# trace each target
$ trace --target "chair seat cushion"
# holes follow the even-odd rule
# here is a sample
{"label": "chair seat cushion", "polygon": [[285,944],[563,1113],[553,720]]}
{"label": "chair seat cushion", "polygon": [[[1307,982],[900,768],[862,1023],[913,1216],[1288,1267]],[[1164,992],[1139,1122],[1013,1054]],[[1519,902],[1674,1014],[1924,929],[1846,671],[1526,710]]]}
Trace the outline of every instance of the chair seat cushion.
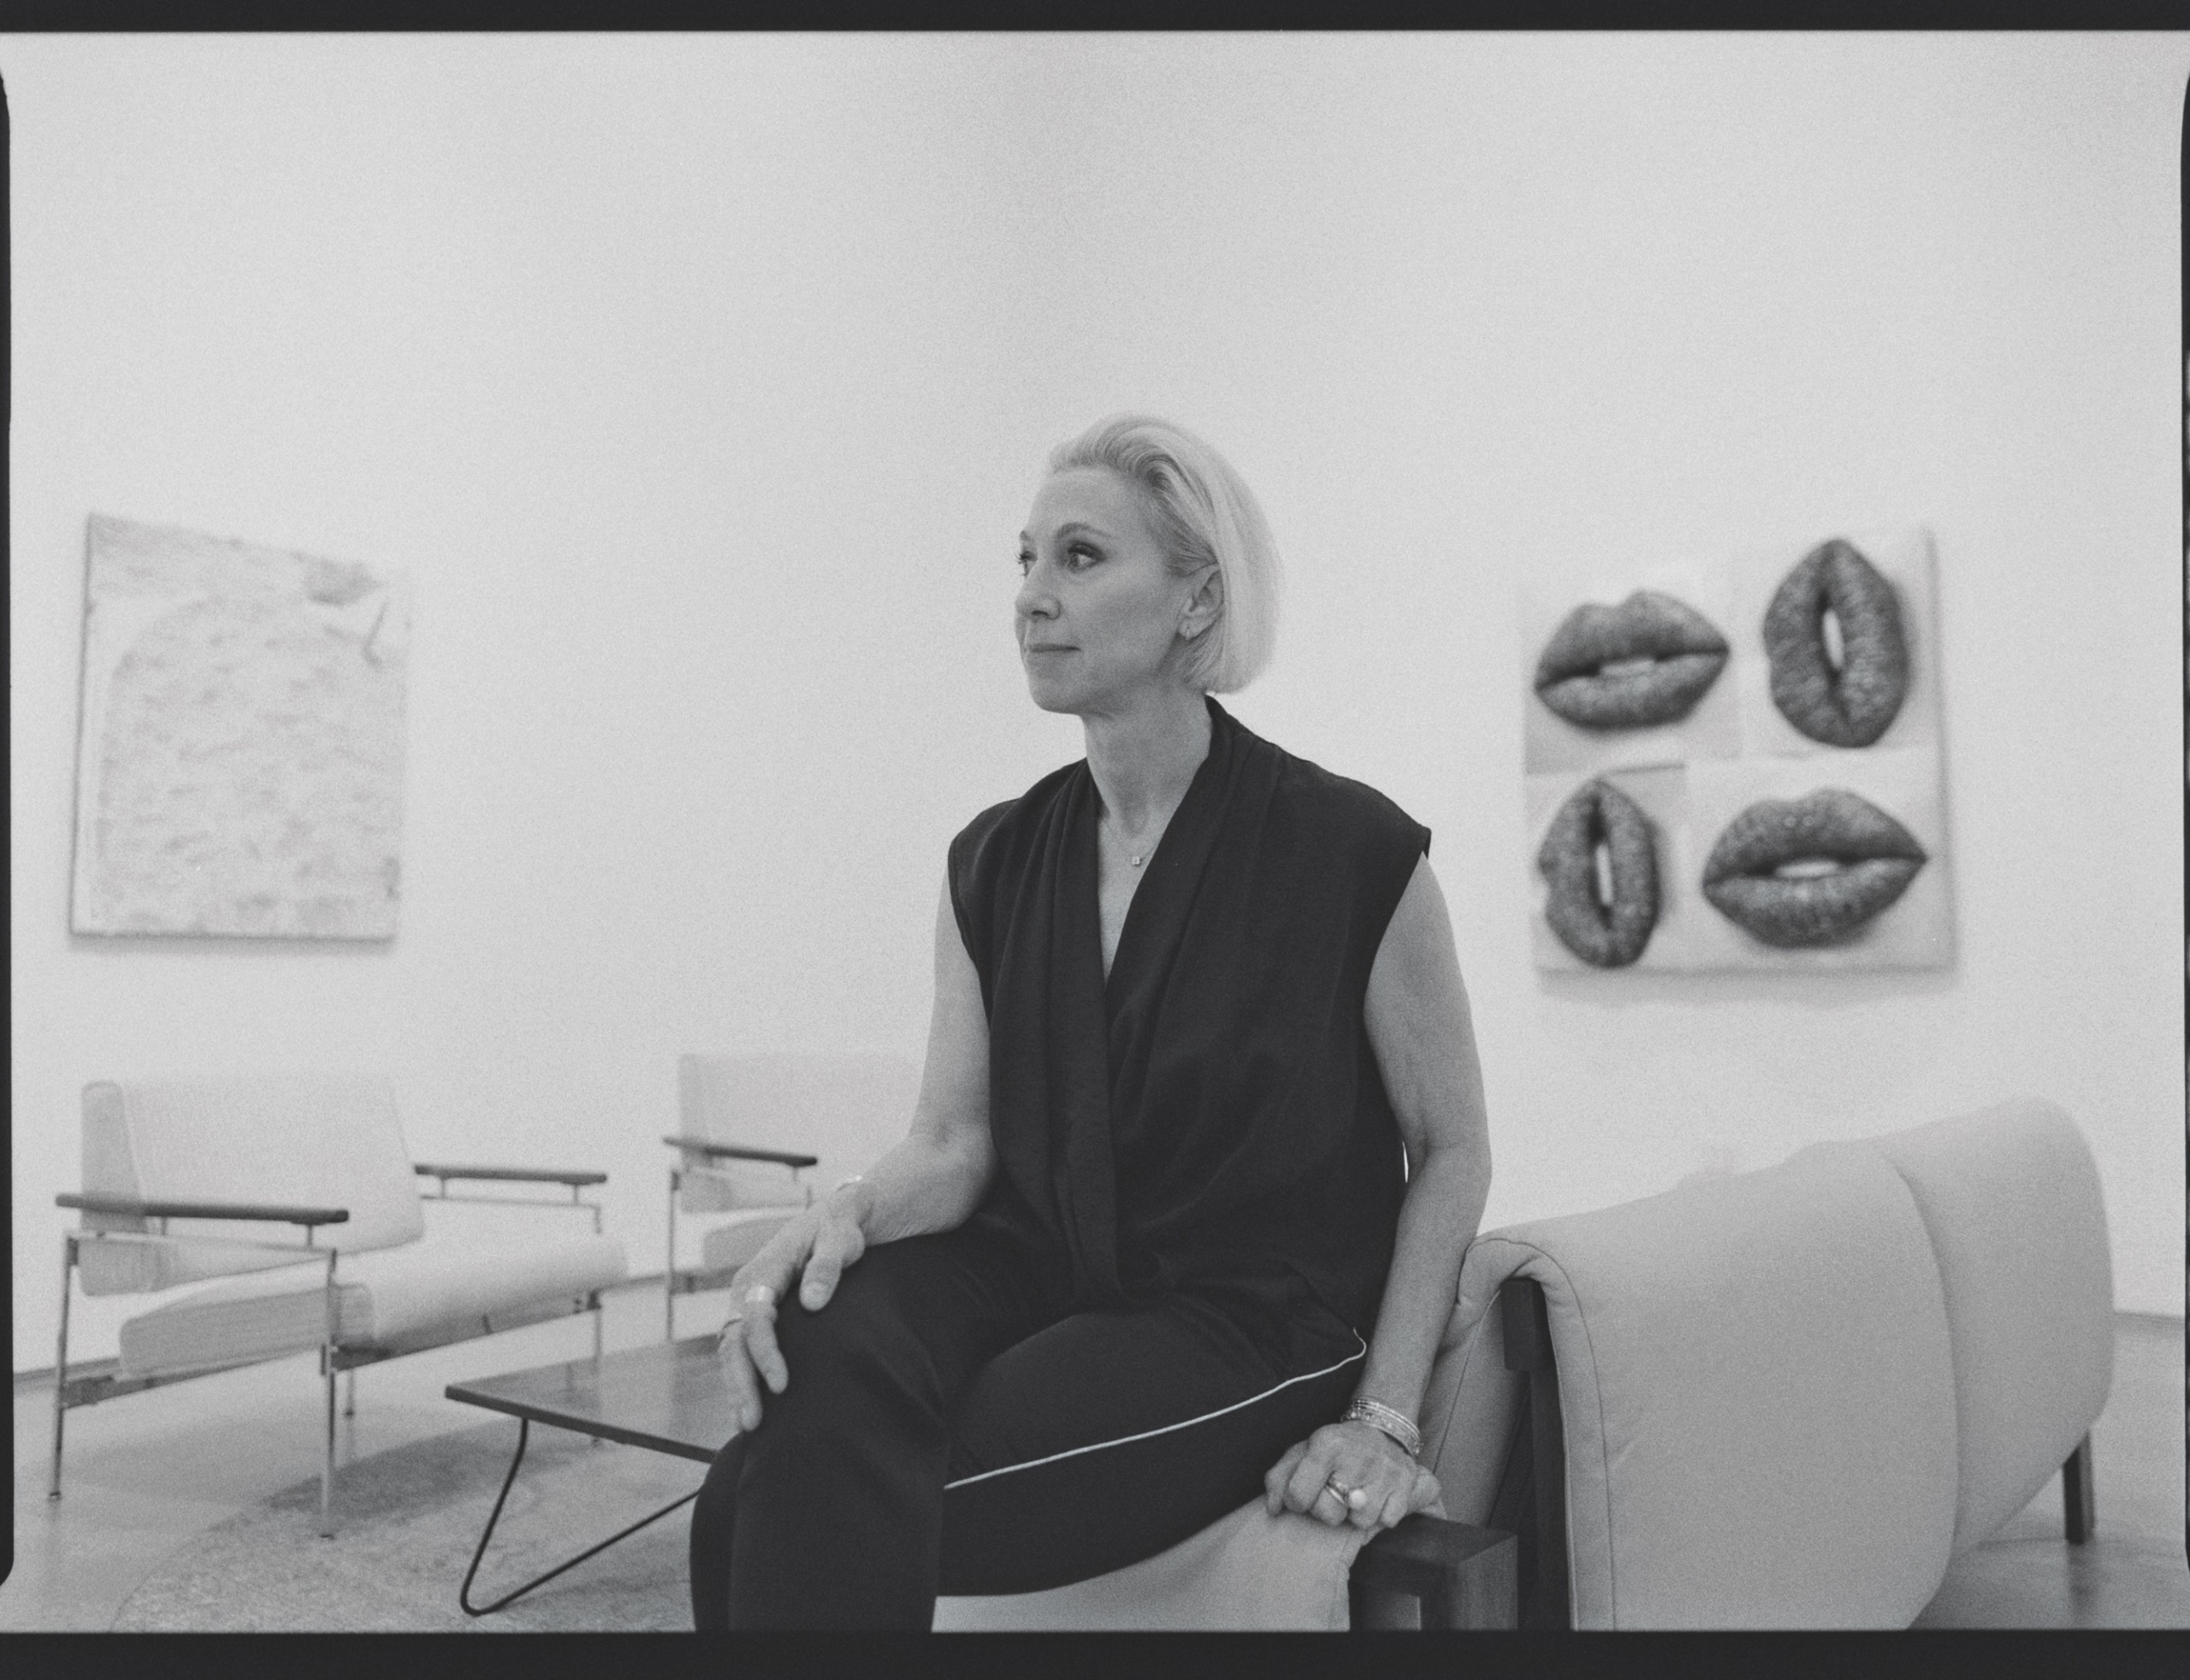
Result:
{"label": "chair seat cushion", "polygon": [[1351,1624],[1347,1587],[1351,1567],[1366,1537],[1351,1526],[1335,1529],[1294,1512],[1270,1517],[1258,1497],[1162,1553],[1090,1580],[1034,1593],[938,1598],[932,1626],[935,1631],[1121,1630],[1344,1631]]}
{"label": "chair seat cushion", "polygon": [[743,1264],[800,1210],[761,1208],[738,1210],[706,1231],[702,1239],[701,1270],[709,1274],[733,1271]]}
{"label": "chair seat cushion", "polygon": [[710,1214],[739,1209],[804,1207],[811,1203],[810,1186],[780,1171],[689,1165],[683,1169],[679,1208],[687,1214]]}
{"label": "chair seat cushion", "polygon": [[[612,1238],[588,1234],[482,1245],[452,1236],[339,1259],[337,1269],[337,1341],[344,1349],[389,1353],[434,1344],[452,1330],[480,1334],[530,1321],[526,1309],[567,1297],[574,1300],[624,1279],[627,1269],[622,1245]],[[179,1375],[307,1349],[321,1342],[324,1323],[324,1263],[309,1263],[230,1279],[193,1292],[125,1322],[119,1333],[121,1370],[128,1375]]]}

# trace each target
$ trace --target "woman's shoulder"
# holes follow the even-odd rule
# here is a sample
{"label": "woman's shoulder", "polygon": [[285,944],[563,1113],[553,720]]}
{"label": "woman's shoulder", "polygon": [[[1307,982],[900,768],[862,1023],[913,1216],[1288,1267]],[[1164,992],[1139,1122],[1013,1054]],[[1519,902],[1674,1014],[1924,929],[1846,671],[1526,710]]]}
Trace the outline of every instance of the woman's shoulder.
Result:
{"label": "woman's shoulder", "polygon": [[1419,852],[1428,850],[1430,831],[1382,790],[1365,782],[1335,772],[1313,761],[1266,742],[1276,754],[1276,791],[1308,822],[1318,828]]}
{"label": "woman's shoulder", "polygon": [[957,832],[950,844],[949,854],[954,873],[962,873],[985,852],[994,853],[1000,845],[1008,847],[1012,838],[1032,829],[1069,778],[1084,766],[1081,760],[1050,772],[1022,794],[984,808]]}

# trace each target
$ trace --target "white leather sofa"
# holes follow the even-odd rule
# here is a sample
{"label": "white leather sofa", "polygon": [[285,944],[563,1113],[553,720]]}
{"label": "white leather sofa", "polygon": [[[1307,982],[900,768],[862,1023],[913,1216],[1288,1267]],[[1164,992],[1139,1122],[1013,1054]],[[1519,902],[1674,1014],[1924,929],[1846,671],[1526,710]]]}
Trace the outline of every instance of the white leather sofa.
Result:
{"label": "white leather sofa", "polygon": [[[1549,1508],[1565,1543],[1536,1565],[1560,1576],[1557,1619],[1577,1629],[1903,1628],[1935,1594],[1953,1558],[1998,1531],[2078,1449],[2105,1401],[2112,1370],[2111,1274],[2097,1172],[2080,1134],[2056,1104],[2026,1098],[1901,1133],[1807,1147],[1782,1163],[1577,1216],[1528,1222],[1483,1234],[1471,1249],[1422,1413],[1425,1446],[1451,1518],[1488,1526],[1529,1429],[1527,1377],[1507,1367],[1504,1312],[1489,1310],[1509,1279],[1538,1286],[1556,1367],[1556,1411],[1565,1473]],[[1357,1538],[1293,1515],[1274,1518],[1247,1505],[1169,1552],[1106,1576],[1044,1593],[940,1601],[938,1630],[1105,1628],[1345,1628]]]}

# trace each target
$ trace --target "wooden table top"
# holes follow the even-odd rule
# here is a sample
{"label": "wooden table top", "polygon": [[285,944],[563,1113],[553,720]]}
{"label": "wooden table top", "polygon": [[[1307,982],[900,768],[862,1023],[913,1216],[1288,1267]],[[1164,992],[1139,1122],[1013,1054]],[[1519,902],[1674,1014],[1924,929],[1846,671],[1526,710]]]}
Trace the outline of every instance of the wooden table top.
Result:
{"label": "wooden table top", "polygon": [[444,1392],[450,1399],[707,1464],[735,1432],[728,1388],[716,1358],[714,1336],[708,1334],[482,1379],[449,1385]]}

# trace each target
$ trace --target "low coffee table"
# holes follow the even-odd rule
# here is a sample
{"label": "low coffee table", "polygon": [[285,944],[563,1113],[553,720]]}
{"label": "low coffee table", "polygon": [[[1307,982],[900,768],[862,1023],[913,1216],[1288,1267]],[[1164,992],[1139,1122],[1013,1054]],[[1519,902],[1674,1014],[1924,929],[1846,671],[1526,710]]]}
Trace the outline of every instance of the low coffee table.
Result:
{"label": "low coffee table", "polygon": [[468,1594],[526,1451],[530,1427],[535,1422],[708,1464],[736,1431],[730,1395],[710,1334],[447,1386],[448,1399],[515,1417],[520,1424],[517,1449],[459,1592],[459,1604],[470,1616],[489,1614],[627,1536],[676,1511],[697,1495],[695,1490],[489,1604],[474,1607]]}

